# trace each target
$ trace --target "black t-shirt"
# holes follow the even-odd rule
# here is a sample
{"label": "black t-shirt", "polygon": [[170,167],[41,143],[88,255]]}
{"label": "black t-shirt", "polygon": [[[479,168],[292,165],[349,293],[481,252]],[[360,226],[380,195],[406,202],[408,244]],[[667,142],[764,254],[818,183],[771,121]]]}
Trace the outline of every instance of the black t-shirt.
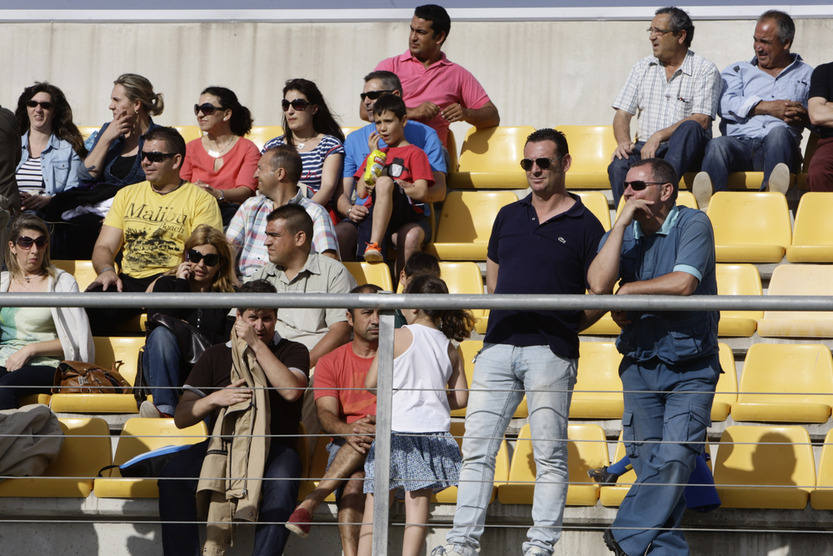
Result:
{"label": "black t-shirt", "polygon": [[[231,348],[224,344],[217,344],[207,349],[194,366],[184,384],[203,390],[207,395],[230,384],[230,371],[232,367],[232,359]],[[293,402],[286,401],[276,390],[269,390],[271,420],[270,429],[272,435],[296,435],[301,417],[303,395]],[[270,346],[277,358],[290,369],[296,368],[309,377],[309,352],[305,346],[297,342],[281,339],[277,345]],[[294,447],[297,442],[297,438],[273,438],[271,441]],[[218,412],[214,412],[211,416],[212,428]]]}
{"label": "black t-shirt", "polygon": [[[166,314],[187,321],[201,332],[213,343],[220,343],[228,340],[234,320],[229,314],[229,308],[198,308],[172,308],[152,309],[149,313],[157,312]],[[153,292],[179,292],[186,293],[191,291],[188,281],[171,275],[166,275],[161,277],[155,282]]]}
{"label": "black t-shirt", "polygon": [[[828,101],[833,101],[833,62],[817,66],[813,72],[811,77],[811,81],[808,98],[821,97]],[[814,129],[819,133],[820,138],[828,138],[833,137],[833,128],[825,126],[818,126]]]}

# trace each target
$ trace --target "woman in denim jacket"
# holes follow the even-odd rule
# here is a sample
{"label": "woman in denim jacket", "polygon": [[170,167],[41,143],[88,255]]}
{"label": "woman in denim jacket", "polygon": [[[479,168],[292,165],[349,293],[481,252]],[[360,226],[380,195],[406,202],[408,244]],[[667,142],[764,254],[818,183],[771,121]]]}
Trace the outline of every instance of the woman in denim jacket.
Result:
{"label": "woman in denim jacket", "polygon": [[57,87],[47,82],[38,82],[24,90],[19,98],[15,114],[21,138],[21,159],[16,168],[16,176],[20,192],[22,209],[38,211],[47,205],[55,194],[75,187],[79,184],[78,171],[81,165],[81,158],[87,154],[82,137],[72,118],[72,111],[62,91]]}

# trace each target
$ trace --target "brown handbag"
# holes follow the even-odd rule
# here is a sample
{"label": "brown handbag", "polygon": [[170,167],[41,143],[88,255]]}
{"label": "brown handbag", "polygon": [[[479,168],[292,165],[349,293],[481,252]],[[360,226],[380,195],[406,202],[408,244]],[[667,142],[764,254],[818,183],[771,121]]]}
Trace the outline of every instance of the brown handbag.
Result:
{"label": "brown handbag", "polygon": [[112,369],[104,369],[94,364],[76,361],[62,361],[56,369],[53,382],[52,393],[108,393],[124,394],[130,392],[131,385],[118,373],[117,368],[123,363],[119,361],[115,362]]}

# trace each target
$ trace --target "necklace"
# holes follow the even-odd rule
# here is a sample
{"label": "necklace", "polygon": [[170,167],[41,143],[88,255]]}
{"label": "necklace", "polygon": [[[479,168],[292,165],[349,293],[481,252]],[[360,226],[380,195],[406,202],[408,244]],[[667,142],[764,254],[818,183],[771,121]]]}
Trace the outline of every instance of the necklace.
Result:
{"label": "necklace", "polygon": [[[315,135],[302,139],[295,137],[296,142],[295,143],[296,149],[300,151],[304,148],[307,143],[307,142],[311,141],[316,138],[318,136],[317,132]],[[297,142],[298,140],[302,140],[303,142],[301,143]]]}

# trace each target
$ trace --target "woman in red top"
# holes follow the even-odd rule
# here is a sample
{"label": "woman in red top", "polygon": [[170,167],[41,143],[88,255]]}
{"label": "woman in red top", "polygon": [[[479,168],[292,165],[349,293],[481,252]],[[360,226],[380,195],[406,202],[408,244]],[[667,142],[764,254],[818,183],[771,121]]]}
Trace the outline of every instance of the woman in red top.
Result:
{"label": "woman in red top", "polygon": [[253,125],[250,111],[239,102],[234,92],[226,88],[212,86],[203,90],[194,109],[198,124],[203,134],[201,138],[187,143],[186,156],[180,172],[181,178],[200,186],[216,198],[220,206],[224,225],[227,225],[241,203],[255,193],[258,184],[254,175],[260,155],[259,150],[252,141],[244,138]]}

